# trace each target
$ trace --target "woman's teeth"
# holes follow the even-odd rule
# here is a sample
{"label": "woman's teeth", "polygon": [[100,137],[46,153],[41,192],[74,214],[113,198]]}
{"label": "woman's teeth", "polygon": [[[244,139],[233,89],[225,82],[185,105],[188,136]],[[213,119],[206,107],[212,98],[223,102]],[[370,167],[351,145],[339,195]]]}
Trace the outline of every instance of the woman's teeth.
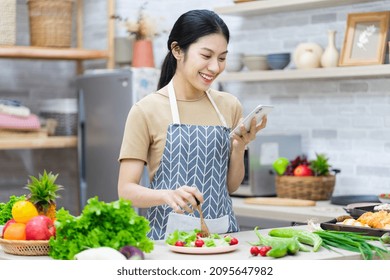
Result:
{"label": "woman's teeth", "polygon": [[212,79],[213,81],[213,77],[202,73],[199,74],[203,77],[203,78],[211,81]]}

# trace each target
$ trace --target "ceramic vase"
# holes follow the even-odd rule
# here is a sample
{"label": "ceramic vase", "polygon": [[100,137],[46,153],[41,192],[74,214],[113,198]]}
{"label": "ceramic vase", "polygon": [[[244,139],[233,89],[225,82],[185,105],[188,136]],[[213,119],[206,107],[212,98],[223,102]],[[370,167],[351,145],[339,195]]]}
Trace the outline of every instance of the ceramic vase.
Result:
{"label": "ceramic vase", "polygon": [[339,57],[339,53],[335,45],[335,39],[336,31],[334,30],[329,30],[328,33],[328,44],[321,58],[321,66],[324,67],[337,67],[338,65]]}
{"label": "ceramic vase", "polygon": [[305,69],[318,68],[320,65],[320,59],[322,58],[311,49],[307,49],[302,52],[298,59],[298,64],[300,69]]}
{"label": "ceramic vase", "polygon": [[320,67],[320,62],[323,51],[322,47],[319,44],[315,43],[310,42],[306,43],[300,43],[296,48],[293,53],[293,61],[298,69],[307,69],[316,68]]}
{"label": "ceramic vase", "polygon": [[134,38],[126,37],[116,37],[114,40],[115,64],[116,62],[119,66],[123,66],[130,65],[132,60],[133,54],[133,52]]}
{"label": "ceramic vase", "polygon": [[155,66],[154,62],[153,45],[151,40],[136,40],[133,46],[133,50],[132,67],[150,67],[154,68]]}

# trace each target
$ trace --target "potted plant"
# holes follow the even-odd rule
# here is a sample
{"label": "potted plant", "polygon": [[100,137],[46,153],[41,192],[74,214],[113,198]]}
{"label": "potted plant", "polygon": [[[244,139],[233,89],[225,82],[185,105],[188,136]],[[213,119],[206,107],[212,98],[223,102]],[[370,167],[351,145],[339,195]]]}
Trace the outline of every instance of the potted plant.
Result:
{"label": "potted plant", "polygon": [[316,154],[316,158],[309,161],[305,155],[301,155],[292,160],[289,160],[285,158],[279,158],[273,163],[273,167],[277,174],[275,181],[276,193],[278,197],[303,199],[316,200],[328,200],[332,195],[335,184],[335,174],[339,172],[339,170],[331,168],[328,157],[324,154]]}

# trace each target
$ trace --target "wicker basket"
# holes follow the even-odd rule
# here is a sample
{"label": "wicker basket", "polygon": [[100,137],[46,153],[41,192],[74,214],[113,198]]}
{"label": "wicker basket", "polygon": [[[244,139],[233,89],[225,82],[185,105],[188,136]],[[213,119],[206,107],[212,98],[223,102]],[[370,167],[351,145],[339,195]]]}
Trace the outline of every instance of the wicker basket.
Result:
{"label": "wicker basket", "polygon": [[2,238],[0,238],[0,244],[3,249],[4,252],[10,254],[16,255],[31,256],[47,256],[49,251],[49,241],[47,240],[6,240]]}
{"label": "wicker basket", "polygon": [[67,48],[71,46],[72,36],[72,22],[73,0],[29,0],[28,2],[30,25],[30,40],[32,46],[51,47],[62,47]]}
{"label": "wicker basket", "polygon": [[0,45],[15,45],[16,41],[16,4],[17,6],[16,0],[1,0],[0,3],[0,12],[1,10],[0,17]]}
{"label": "wicker basket", "polygon": [[276,176],[275,183],[276,193],[278,197],[285,198],[305,199],[310,200],[329,200],[331,197],[334,189],[335,183],[335,175],[330,175],[328,176],[321,176],[317,177],[313,176]]}

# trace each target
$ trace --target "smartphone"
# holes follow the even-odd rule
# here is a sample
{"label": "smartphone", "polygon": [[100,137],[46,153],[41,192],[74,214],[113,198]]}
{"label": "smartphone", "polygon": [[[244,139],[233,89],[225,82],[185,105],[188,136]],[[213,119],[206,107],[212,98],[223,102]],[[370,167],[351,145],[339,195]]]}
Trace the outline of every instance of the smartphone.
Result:
{"label": "smartphone", "polygon": [[241,124],[244,124],[247,131],[249,131],[250,127],[251,120],[255,117],[256,117],[256,124],[260,123],[263,117],[273,110],[274,107],[271,105],[259,105],[250,113],[234,128],[230,134],[232,137],[234,133],[240,136],[241,136],[241,132],[240,130]]}

